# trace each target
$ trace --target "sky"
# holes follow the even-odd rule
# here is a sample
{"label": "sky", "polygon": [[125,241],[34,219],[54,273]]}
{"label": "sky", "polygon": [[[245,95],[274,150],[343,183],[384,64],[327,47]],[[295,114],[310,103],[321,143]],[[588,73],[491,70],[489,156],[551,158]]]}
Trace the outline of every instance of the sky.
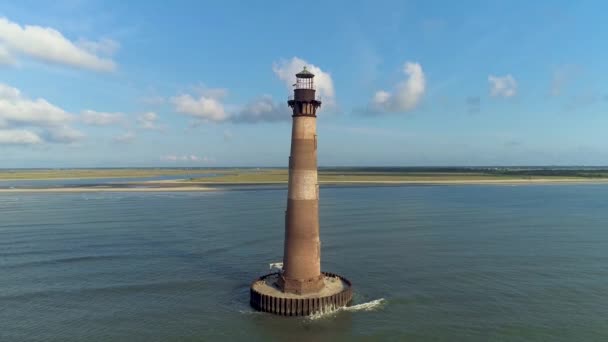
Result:
{"label": "sky", "polygon": [[315,74],[316,88],[324,103],[317,115],[320,166],[488,166],[511,165],[608,165],[608,43],[608,21],[604,20],[608,5],[605,1],[284,1],[92,1],[82,0],[32,1],[0,1],[0,168],[287,166],[290,145],[291,114],[286,102],[298,71],[305,65]]}

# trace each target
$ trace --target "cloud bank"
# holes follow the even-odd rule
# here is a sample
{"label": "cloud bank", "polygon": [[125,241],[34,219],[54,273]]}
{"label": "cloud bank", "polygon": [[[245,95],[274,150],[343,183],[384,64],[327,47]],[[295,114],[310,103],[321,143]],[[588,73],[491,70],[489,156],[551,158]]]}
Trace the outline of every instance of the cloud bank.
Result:
{"label": "cloud bank", "polygon": [[[262,95],[253,99],[244,105],[228,104],[224,102],[228,92],[224,89],[204,89],[197,94],[180,94],[171,98],[174,109],[177,113],[184,114],[195,118],[198,125],[202,122],[211,122],[220,123],[224,122],[241,123],[255,123],[287,121],[291,119],[291,112],[284,102],[278,103],[269,95]],[[300,72],[305,65],[315,76],[315,84],[317,92],[323,102],[324,107],[332,107],[336,105],[333,81],[331,75],[317,66],[297,57],[291,59],[275,62],[272,69],[277,78],[283,82],[288,90],[292,91],[296,73]]]}
{"label": "cloud bank", "polygon": [[38,144],[43,142],[66,143],[72,143],[80,140],[84,138],[84,134],[71,127],[70,124],[74,119],[73,115],[41,98],[35,99],[30,99],[24,95],[16,88],[0,83],[0,131],[1,135],[0,144],[14,144],[27,145]]}

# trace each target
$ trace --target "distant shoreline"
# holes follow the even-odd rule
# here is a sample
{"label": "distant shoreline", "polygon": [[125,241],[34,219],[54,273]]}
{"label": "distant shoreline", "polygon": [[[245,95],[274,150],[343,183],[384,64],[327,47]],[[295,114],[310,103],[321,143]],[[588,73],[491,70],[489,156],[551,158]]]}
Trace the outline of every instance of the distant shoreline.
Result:
{"label": "distant shoreline", "polygon": [[[0,194],[5,193],[73,193],[96,192],[197,192],[218,191],[227,190],[227,186],[287,185],[286,182],[205,182],[163,181],[152,181],[141,183],[121,183],[120,186],[109,185],[95,186],[74,186],[58,187],[36,188],[6,188],[0,189]],[[562,179],[522,179],[488,180],[404,180],[392,181],[388,180],[378,181],[319,181],[320,185],[353,185],[357,186],[374,185],[396,186],[419,185],[554,185],[559,184],[563,185],[574,184],[608,184],[608,179],[572,179],[564,178]],[[143,185],[147,187],[133,187]]]}
{"label": "distant shoreline", "polygon": [[39,188],[28,188],[0,189],[0,194],[3,193],[69,193],[92,192],[192,192],[213,191],[218,189],[202,187],[163,187],[155,188],[151,187],[147,188],[140,188],[110,187],[79,187],[74,187]]}
{"label": "distant shoreline", "polygon": [[[289,177],[289,170],[285,168],[248,168],[225,168],[198,170],[172,169],[85,169],[45,170],[14,170],[0,174],[0,193],[37,193],[118,192],[191,192],[237,190],[246,187],[265,186],[286,187]],[[484,168],[392,168],[329,168],[319,169],[318,182],[321,186],[348,186],[353,187],[376,186],[426,186],[473,185],[504,185],[508,186],[521,185],[580,184],[608,184],[608,168],[555,169],[551,168],[514,168],[510,169]]]}
{"label": "distant shoreline", "polygon": [[[475,185],[482,184],[538,184],[561,183],[594,183],[603,183],[608,184],[608,179],[576,179],[570,178],[548,179],[542,179],[481,179],[459,180],[382,180],[378,181],[374,180],[346,180],[342,181],[334,180],[317,182],[321,185],[354,184],[385,184],[406,185],[410,184],[415,185],[425,184],[434,185],[467,184]],[[161,181],[163,185],[169,185],[173,183],[178,184],[193,184],[216,185],[262,185],[283,184],[287,185],[287,181],[233,182],[216,182],[194,181],[186,181],[182,182],[176,181]]]}

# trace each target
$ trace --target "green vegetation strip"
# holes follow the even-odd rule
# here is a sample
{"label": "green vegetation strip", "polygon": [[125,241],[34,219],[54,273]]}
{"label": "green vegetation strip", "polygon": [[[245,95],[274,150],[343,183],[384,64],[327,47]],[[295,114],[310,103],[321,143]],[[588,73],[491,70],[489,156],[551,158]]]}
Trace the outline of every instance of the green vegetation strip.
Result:
{"label": "green vegetation strip", "polygon": [[[553,174],[549,175],[536,175],[512,173],[470,172],[380,172],[358,171],[329,171],[321,170],[319,173],[319,183],[346,183],[351,182],[355,183],[408,182],[437,182],[480,181],[507,181],[511,180],[515,181],[528,180],[571,180],[592,179],[593,177],[581,175],[557,175]],[[263,170],[255,172],[250,171],[244,172],[236,172],[215,177],[192,179],[188,181],[209,184],[217,183],[232,184],[252,184],[275,183],[286,183],[288,180],[288,174],[287,170]],[[608,174],[599,178],[604,178],[608,179]]]}
{"label": "green vegetation strip", "polygon": [[[488,168],[484,169],[466,168],[321,168],[319,172],[319,183],[352,183],[409,182],[452,182],[550,180],[558,181],[579,180],[608,180],[608,169],[552,169],[548,168],[530,169]],[[288,169],[232,168],[198,169],[197,168],[175,169],[133,168],[135,169],[46,169],[0,170],[0,180],[80,179],[109,178],[142,178],[149,177],[170,176],[190,182],[209,184],[243,184],[286,183],[288,179]],[[211,175],[207,177],[198,177],[198,175]]]}
{"label": "green vegetation strip", "polygon": [[227,174],[239,171],[235,169],[154,169],[143,168],[141,169],[39,169],[17,170],[0,170],[0,180],[34,180],[57,179],[81,179],[104,178],[136,178],[166,176],[179,176],[183,175],[186,179],[190,175],[213,174]]}

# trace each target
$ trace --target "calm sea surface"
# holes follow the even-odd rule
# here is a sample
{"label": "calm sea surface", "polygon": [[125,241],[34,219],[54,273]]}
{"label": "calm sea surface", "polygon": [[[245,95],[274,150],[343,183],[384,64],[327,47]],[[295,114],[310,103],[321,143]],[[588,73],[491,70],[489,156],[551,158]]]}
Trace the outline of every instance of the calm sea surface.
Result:
{"label": "calm sea surface", "polygon": [[290,340],[359,340],[532,341],[608,341],[608,185],[462,186],[429,186],[322,188],[321,197],[322,260],[324,269],[347,276],[355,284],[355,308],[313,318],[285,318],[252,312],[248,305],[248,283],[266,271],[269,263],[281,260],[286,189],[248,189],[199,193],[136,193],[0,194],[0,341],[42,340],[55,341]]}

